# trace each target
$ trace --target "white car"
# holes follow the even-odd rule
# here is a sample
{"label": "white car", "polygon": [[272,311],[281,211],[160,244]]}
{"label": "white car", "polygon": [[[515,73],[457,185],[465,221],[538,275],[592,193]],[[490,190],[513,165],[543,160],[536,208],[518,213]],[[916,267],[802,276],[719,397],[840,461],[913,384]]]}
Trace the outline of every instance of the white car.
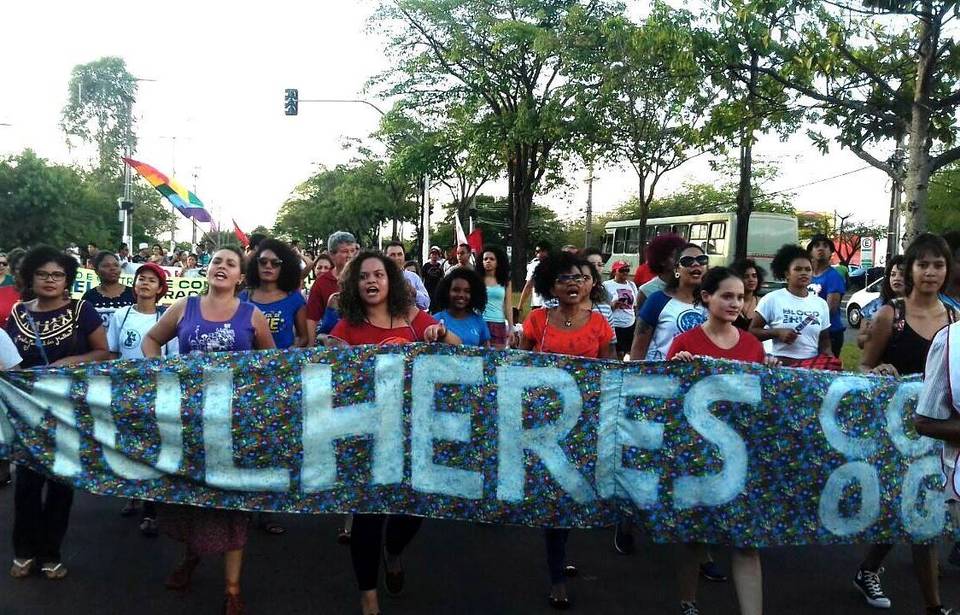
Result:
{"label": "white car", "polygon": [[880,277],[869,285],[851,295],[847,303],[846,314],[848,325],[852,328],[856,329],[860,327],[863,317],[863,309],[872,301],[880,296],[880,289],[884,278]]}

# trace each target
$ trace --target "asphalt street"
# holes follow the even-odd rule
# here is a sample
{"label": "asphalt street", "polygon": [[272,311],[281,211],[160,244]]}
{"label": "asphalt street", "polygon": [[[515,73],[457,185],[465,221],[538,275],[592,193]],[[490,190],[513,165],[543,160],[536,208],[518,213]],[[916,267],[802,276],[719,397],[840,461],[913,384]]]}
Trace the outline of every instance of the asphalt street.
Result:
{"label": "asphalt street", "polygon": [[[15,581],[4,572],[13,555],[10,541],[13,489],[0,489],[0,527],[7,537],[1,541],[0,608],[1,615],[68,614],[110,614],[167,615],[221,612],[222,564],[216,557],[205,560],[196,573],[192,590],[184,594],[167,591],[162,582],[179,558],[178,544],[164,537],[149,539],[140,535],[136,520],[119,517],[120,500],[77,493],[63,557],[70,574],[59,582],[37,576]],[[489,526],[445,521],[427,521],[404,556],[408,584],[401,598],[382,596],[384,615],[457,613],[478,614],[543,614],[555,612],[546,605],[548,585],[542,536],[537,529]],[[337,516],[279,516],[289,531],[278,537],[251,529],[243,578],[243,591],[249,614],[359,614],[348,548],[336,544]],[[582,530],[572,532],[568,553],[581,572],[569,584],[575,614],[678,614],[673,547],[643,544],[633,556],[618,555],[613,549],[611,530]],[[874,614],[852,587],[852,578],[864,548],[857,546],[774,548],[762,552],[766,613],[777,615]],[[918,614],[923,613],[907,547],[900,546],[890,556],[883,579],[895,613]],[[738,614],[733,584],[702,582],[699,603],[705,615]],[[946,564],[944,544],[943,594],[946,604],[960,605],[960,569]],[[718,547],[716,556],[729,571],[729,555]]]}

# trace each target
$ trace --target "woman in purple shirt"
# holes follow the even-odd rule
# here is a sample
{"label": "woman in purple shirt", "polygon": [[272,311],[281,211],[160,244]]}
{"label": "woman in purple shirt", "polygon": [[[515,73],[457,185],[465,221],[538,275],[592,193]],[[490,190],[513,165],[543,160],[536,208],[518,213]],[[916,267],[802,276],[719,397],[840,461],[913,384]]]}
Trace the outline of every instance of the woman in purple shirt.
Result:
{"label": "woman in purple shirt", "polygon": [[[162,346],[177,336],[181,354],[200,352],[239,351],[275,348],[274,342],[265,317],[253,304],[239,301],[236,294],[243,282],[242,255],[234,248],[223,248],[214,254],[207,271],[208,291],[204,296],[183,298],[168,309],[143,340],[142,349],[146,357],[160,357]],[[225,595],[224,613],[233,615],[244,612],[240,593],[240,578],[248,521],[246,512],[178,505],[161,508],[160,523],[162,531],[186,545],[186,556],[166,581],[168,589],[183,590],[189,587],[191,575],[204,553],[224,553]]]}

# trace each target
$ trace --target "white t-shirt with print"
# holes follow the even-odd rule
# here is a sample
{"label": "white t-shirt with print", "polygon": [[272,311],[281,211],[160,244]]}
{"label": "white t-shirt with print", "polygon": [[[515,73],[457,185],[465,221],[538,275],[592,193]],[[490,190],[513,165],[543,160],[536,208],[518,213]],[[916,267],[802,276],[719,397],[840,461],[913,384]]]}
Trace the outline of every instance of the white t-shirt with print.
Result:
{"label": "white t-shirt with print", "polygon": [[[111,317],[111,324],[107,331],[108,347],[111,352],[119,354],[121,359],[143,359],[144,355],[141,348],[142,341],[148,332],[159,320],[161,313],[145,314],[138,312],[133,305],[115,311]],[[170,356],[178,354],[178,341],[176,337],[164,346],[163,356]]]}
{"label": "white t-shirt with print", "polygon": [[786,344],[777,339],[773,339],[773,355],[795,359],[808,359],[819,355],[819,339],[821,331],[830,328],[829,308],[825,300],[812,293],[803,298],[794,295],[787,288],[782,288],[763,296],[758,303],[756,310],[764,319],[768,328],[786,328],[798,330],[799,335],[793,344]]}
{"label": "white t-shirt with print", "polygon": [[[669,349],[675,337],[702,324],[706,321],[708,314],[704,306],[687,303],[671,297],[660,291],[646,300],[639,316],[654,329],[651,341],[648,347],[645,360],[650,361],[662,361],[666,360]],[[655,313],[658,308],[660,313]],[[655,316],[656,322],[652,321]]]}
{"label": "white t-shirt with print", "polygon": [[634,282],[630,281],[621,284],[614,279],[603,281],[603,285],[610,297],[611,304],[621,301],[622,307],[613,310],[612,318],[610,324],[616,328],[632,327],[635,323],[636,319],[635,309],[637,300],[638,289]]}
{"label": "white t-shirt with print", "polygon": [[0,329],[0,369],[7,370],[14,368],[23,361],[15,345],[5,330]]}

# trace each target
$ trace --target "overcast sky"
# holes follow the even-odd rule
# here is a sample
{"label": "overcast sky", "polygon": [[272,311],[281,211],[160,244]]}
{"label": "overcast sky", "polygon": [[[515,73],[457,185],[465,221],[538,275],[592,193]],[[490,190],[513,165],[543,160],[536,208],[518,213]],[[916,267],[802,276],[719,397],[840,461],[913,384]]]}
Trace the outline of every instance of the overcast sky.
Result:
{"label": "overcast sky", "polygon": [[[368,77],[388,67],[381,40],[366,32],[367,19],[374,7],[373,2],[348,0],[258,3],[253,9],[242,3],[223,4],[176,0],[157,4],[96,0],[84,2],[6,2],[4,9],[4,34],[0,39],[0,124],[0,155],[9,155],[28,147],[57,162],[73,162],[87,153],[68,149],[58,125],[72,67],[110,54],[123,57],[134,76],[155,81],[141,83],[135,111],[140,139],[136,158],[174,174],[183,184],[193,186],[195,172],[197,192],[217,218],[228,222],[232,216],[245,229],[272,224],[279,206],[318,163],[331,167],[351,157],[342,147],[344,137],[364,137],[375,129],[380,115],[364,105],[302,104],[298,118],[283,115],[283,88],[298,87],[301,98],[357,98]],[[883,173],[870,169],[796,190],[797,210],[855,212],[858,219],[884,222],[889,201],[889,183]],[[775,138],[763,138],[754,151],[761,157],[782,163],[782,176],[764,191],[792,188],[867,166],[852,154],[838,151],[822,157],[800,133],[783,144]],[[594,189],[595,208],[599,213],[611,209],[633,194],[636,182],[630,170],[599,169]],[[585,173],[573,174],[576,189],[540,198],[564,217],[581,217],[586,198]],[[661,195],[677,189],[685,181],[717,181],[703,159],[669,174],[662,183]],[[485,192],[501,195],[507,190],[503,182],[490,186]],[[447,194],[437,191],[433,198],[447,200]]]}

